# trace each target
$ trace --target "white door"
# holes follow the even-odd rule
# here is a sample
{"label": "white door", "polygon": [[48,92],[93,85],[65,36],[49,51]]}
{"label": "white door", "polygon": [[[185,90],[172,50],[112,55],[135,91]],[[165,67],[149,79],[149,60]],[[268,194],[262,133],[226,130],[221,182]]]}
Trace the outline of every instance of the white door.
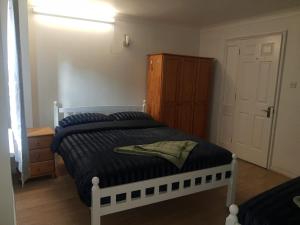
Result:
{"label": "white door", "polygon": [[219,144],[228,149],[231,150],[233,149],[232,143],[233,131],[234,114],[235,108],[235,103],[236,83],[238,72],[239,58],[239,54],[240,50],[239,41],[235,41],[227,43],[226,56],[226,64],[224,72],[223,87],[223,93],[221,103],[220,119],[219,121],[221,125],[219,131]]}
{"label": "white door", "polygon": [[241,159],[254,163],[263,167],[267,167],[270,140],[274,106],[280,54],[281,40],[281,35],[272,35],[263,37],[240,40],[237,42],[239,46],[239,55],[238,66],[234,68],[237,70],[235,83],[234,108],[232,123],[230,124],[232,129],[231,148]]}

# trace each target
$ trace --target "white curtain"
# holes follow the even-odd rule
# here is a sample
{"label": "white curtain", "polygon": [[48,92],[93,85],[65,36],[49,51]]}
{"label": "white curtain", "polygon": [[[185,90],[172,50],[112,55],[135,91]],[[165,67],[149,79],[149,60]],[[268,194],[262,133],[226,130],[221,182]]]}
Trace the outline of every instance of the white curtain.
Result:
{"label": "white curtain", "polygon": [[29,175],[28,160],[29,162],[28,151],[28,144],[26,136],[26,130],[24,110],[23,92],[22,77],[21,54],[20,41],[19,22],[18,9],[18,0],[8,0],[8,14],[7,31],[8,35],[7,39],[8,49],[8,64],[9,86],[10,108],[11,123],[11,127],[13,135],[13,142],[15,157],[18,167],[18,169],[21,174],[22,185],[25,182]]}

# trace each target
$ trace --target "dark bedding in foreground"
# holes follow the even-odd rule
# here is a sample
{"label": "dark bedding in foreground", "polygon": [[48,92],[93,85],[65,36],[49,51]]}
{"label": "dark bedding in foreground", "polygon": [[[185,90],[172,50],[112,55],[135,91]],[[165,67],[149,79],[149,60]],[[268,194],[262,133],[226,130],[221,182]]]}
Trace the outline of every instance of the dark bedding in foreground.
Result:
{"label": "dark bedding in foreground", "polygon": [[[97,175],[100,179],[100,187],[106,187],[138,181],[170,175],[178,173],[190,171],[229,164],[232,159],[230,152],[222,148],[204,141],[200,139],[183,133],[165,126],[152,120],[132,120],[130,121],[119,121],[92,123],[79,125],[58,129],[54,139],[52,149],[62,156],[68,171],[75,181],[81,199],[86,205],[90,206],[91,202],[91,178]],[[190,140],[198,142],[198,144],[189,155],[184,165],[180,170],[175,166],[166,160],[161,158],[138,155],[121,154],[113,151],[114,147],[141,144],[145,144],[168,140]]]}
{"label": "dark bedding in foreground", "polygon": [[293,202],[293,198],[300,195],[300,177],[297,178],[278,186],[251,199],[240,206],[239,218],[239,222],[243,225],[300,225],[300,208]]}

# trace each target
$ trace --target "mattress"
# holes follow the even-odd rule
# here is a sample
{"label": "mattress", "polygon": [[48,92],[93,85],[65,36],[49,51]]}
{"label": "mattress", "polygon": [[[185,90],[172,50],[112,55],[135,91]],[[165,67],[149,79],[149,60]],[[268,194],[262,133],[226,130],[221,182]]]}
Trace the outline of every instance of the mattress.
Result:
{"label": "mattress", "polygon": [[240,206],[239,219],[240,224],[245,225],[300,225],[300,209],[293,201],[294,196],[300,196],[300,177],[299,177],[280,185],[251,199],[246,202]]}
{"label": "mattress", "polygon": [[[100,179],[100,187],[107,187],[154,178],[161,177],[191,171],[224,165],[230,163],[232,159],[231,153],[223,148],[207,142],[196,137],[188,135],[179,131],[165,126],[153,120],[132,120],[128,121],[119,121],[92,123],[79,125],[57,129],[52,148],[56,152],[61,155],[65,163],[67,170],[74,179],[81,199],[87,206],[91,206],[91,178],[97,175]],[[118,146],[153,143],[159,141],[167,141],[169,140],[190,140],[195,141],[199,144],[192,150],[183,167],[179,169],[171,163],[164,159],[156,157],[138,155],[122,154],[114,152],[113,149]]]}

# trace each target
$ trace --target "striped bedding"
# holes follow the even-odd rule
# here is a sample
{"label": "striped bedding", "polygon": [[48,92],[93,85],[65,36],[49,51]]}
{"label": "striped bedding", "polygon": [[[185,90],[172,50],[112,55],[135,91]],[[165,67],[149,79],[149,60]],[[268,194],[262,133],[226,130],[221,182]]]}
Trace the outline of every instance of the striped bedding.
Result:
{"label": "striped bedding", "polygon": [[[195,137],[187,135],[177,130],[169,128],[152,120],[131,120],[129,121],[118,121],[84,124],[58,129],[53,142],[52,149],[63,157],[67,170],[74,179],[81,199],[89,207],[91,203],[91,178],[97,175],[100,179],[100,187],[106,187],[138,181],[170,175],[178,173],[208,168],[222,165],[230,163],[232,159],[229,151]],[[114,147],[138,144],[145,144],[168,140],[192,140],[199,143],[190,154],[184,165],[180,170],[175,166],[166,160],[161,158],[146,156],[121,154],[113,151]]]}
{"label": "striped bedding", "polygon": [[300,196],[300,177],[298,177],[261,194],[249,200],[240,206],[239,219],[240,224],[245,225],[300,225],[300,209],[293,201],[294,196]]}

